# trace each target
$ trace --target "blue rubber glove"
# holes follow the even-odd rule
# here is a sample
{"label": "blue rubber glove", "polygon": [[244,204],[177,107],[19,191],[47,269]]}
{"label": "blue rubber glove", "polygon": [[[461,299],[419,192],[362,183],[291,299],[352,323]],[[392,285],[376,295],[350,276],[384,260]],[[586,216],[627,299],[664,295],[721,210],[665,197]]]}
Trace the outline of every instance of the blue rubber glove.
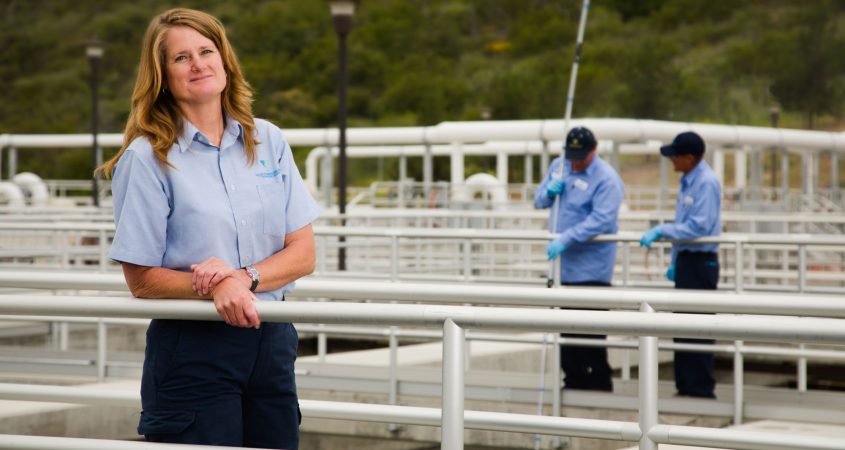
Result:
{"label": "blue rubber glove", "polygon": [[665,274],[666,278],[670,281],[675,281],[675,264],[670,264]]}
{"label": "blue rubber glove", "polygon": [[547,255],[549,260],[555,260],[561,254],[565,251],[565,247],[563,243],[558,239],[554,239],[548,244],[547,249]]}
{"label": "blue rubber glove", "polygon": [[646,247],[650,249],[653,242],[659,239],[662,236],[659,225],[654,227],[642,235],[640,242],[640,246]]}
{"label": "blue rubber glove", "polygon": [[564,189],[564,181],[561,179],[552,179],[547,185],[546,190],[546,194],[549,199],[553,199],[557,196],[561,194]]}

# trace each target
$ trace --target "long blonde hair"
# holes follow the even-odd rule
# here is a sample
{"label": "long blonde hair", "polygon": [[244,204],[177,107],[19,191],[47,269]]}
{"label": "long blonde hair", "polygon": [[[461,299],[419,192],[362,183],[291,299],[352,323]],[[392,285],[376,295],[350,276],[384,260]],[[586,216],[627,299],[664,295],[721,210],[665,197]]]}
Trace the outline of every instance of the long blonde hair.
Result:
{"label": "long blonde hair", "polygon": [[142,135],[150,141],[156,157],[163,166],[175,167],[167,161],[167,154],[182,130],[183,120],[170,91],[165,89],[165,74],[163,64],[165,57],[165,34],[171,28],[181,26],[190,27],[215,43],[220,53],[226,75],[226,85],[222,93],[222,108],[227,115],[240,123],[243,128],[244,149],[250,164],[254,163],[256,142],[254,119],[251,106],[252,100],[252,90],[242,73],[238,59],[227,37],[223,26],[218,19],[204,12],[185,8],[175,8],[164,12],[153,19],[148,27],[144,36],[138,73],[133,93],[130,114],[125,128],[123,145],[117,155],[96,169],[94,173],[101,172],[107,177],[111,176],[118,161],[132,141]]}

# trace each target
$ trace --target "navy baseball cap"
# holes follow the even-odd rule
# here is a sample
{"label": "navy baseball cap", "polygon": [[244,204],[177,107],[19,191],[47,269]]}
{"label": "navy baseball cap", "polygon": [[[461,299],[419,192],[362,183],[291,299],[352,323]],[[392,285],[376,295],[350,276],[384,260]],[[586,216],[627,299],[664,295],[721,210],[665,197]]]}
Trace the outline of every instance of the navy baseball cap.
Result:
{"label": "navy baseball cap", "polygon": [[565,149],[565,158],[569,160],[584,160],[590,152],[596,147],[597,142],[593,134],[589,129],[582,127],[574,127],[568,134],[566,138]]}
{"label": "navy baseball cap", "polygon": [[705,150],[705,145],[703,139],[695,132],[690,131],[681,133],[676,136],[671,144],[663,146],[660,149],[661,154],[666,157],[679,155],[690,154],[697,156],[704,154]]}

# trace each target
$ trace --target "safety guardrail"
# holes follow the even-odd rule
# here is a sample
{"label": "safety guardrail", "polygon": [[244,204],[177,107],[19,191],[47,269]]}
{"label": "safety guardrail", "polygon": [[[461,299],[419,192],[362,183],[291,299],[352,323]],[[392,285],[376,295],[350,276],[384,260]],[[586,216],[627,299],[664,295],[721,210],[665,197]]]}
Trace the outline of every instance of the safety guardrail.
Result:
{"label": "safety guardrail", "polygon": [[[335,324],[412,325],[443,328],[443,406],[441,410],[442,449],[458,449],[463,447],[463,430],[465,426],[463,398],[464,328],[487,328],[552,332],[607,333],[639,336],[640,363],[639,368],[639,424],[641,449],[655,449],[658,443],[671,443],[677,435],[689,440],[696,435],[695,427],[662,426],[658,424],[657,395],[657,336],[670,337],[716,338],[778,342],[845,343],[845,328],[841,319],[772,316],[682,315],[655,314],[647,302],[642,302],[640,312],[549,310],[542,309],[429,305],[298,302],[261,302],[256,305],[265,321],[330,323]],[[180,300],[164,301],[148,301],[117,297],[21,296],[0,296],[0,314],[52,315],[219,320],[218,314],[208,302]],[[746,448],[750,441],[758,448],[779,448],[785,438],[769,433],[743,432],[740,436],[729,430],[709,429],[709,442],[732,448]],[[830,448],[831,439],[804,437],[792,448],[801,449]],[[569,418],[557,418],[570,424],[574,432],[589,432],[588,428]],[[401,423],[401,418],[390,417],[390,422]],[[536,421],[536,417],[525,415],[526,420]],[[635,436],[627,435],[622,440],[631,440]]]}

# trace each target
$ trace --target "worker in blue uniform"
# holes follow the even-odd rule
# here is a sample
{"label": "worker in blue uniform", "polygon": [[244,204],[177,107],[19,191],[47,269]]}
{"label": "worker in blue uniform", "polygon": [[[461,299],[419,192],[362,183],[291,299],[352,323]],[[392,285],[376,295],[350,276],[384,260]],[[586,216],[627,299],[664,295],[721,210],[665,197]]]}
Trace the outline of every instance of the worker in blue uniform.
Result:
{"label": "worker in blue uniform", "polygon": [[[677,135],[671,144],[660,147],[661,154],[671,160],[676,171],[683,173],[680,182],[680,191],[677,197],[674,222],[657,225],[643,235],[640,242],[642,246],[651,248],[652,243],[661,238],[681,241],[720,234],[721,187],[716,175],[704,159],[705,143],[699,135],[693,132],[685,132]],[[672,259],[665,276],[674,283],[676,289],[717,290],[719,275],[718,244],[677,242],[672,244]],[[677,394],[683,396],[715,398],[714,354],[686,351],[674,351],[674,365]],[[677,338],[673,340],[679,343],[714,344],[714,339],[687,339]]]}
{"label": "worker in blue uniform", "polygon": [[158,442],[283,449],[298,449],[300,415],[294,375],[298,338],[292,323],[263,323],[254,304],[258,301],[282,301],[297,279],[314,271],[315,260],[312,224],[321,210],[309,193],[295,165],[291,149],[279,127],[251,115],[251,92],[220,21],[201,11],[177,7],[155,17],[146,32],[123,148],[99,169],[111,176],[116,230],[109,257],[121,263],[127,284],[135,297],[149,299],[204,299],[212,302],[223,321],[153,320],[149,326],[141,386],[142,408],[138,430],[149,441]]}
{"label": "worker in blue uniform", "polygon": [[[616,171],[597,155],[597,142],[592,132],[585,127],[575,127],[566,136],[564,157],[555,158],[535,193],[535,208],[550,208],[557,202],[557,228],[552,230],[555,217],[550,217],[549,224],[550,231],[560,235],[549,242],[546,253],[550,261],[560,257],[562,284],[570,286],[610,286],[616,258],[616,243],[587,243],[596,235],[616,233],[618,229],[617,218],[624,194],[624,185]],[[561,366],[565,375],[565,388],[572,389],[612,390],[612,370],[607,359],[606,347],[588,347],[573,345],[561,345]],[[564,337],[605,339],[604,335],[595,335],[562,333]]]}

